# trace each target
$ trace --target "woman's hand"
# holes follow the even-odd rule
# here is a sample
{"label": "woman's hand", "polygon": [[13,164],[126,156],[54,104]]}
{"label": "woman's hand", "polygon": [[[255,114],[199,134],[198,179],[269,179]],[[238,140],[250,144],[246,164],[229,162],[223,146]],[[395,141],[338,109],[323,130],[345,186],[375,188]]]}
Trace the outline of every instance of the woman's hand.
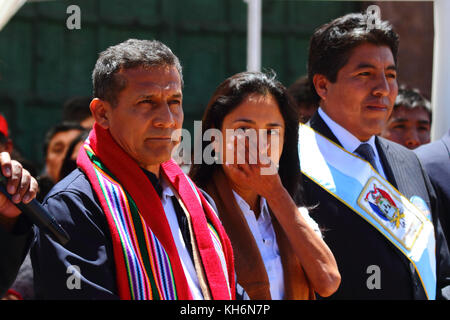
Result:
{"label": "woman's hand", "polygon": [[239,181],[241,185],[248,186],[259,195],[267,199],[269,199],[274,196],[284,188],[278,173],[277,166],[267,154],[268,145],[262,149],[247,137],[242,135],[237,135],[233,141],[227,144],[228,149],[234,148],[234,159],[233,163],[224,163],[227,169],[227,173],[233,181]]}
{"label": "woman's hand", "polygon": [[[286,234],[293,248],[315,291],[322,296],[328,296],[336,291],[340,283],[340,275],[333,255],[328,247],[307,222],[299,211],[291,196],[283,186],[275,165],[267,154],[267,148],[260,150],[245,136],[237,136],[235,140],[226,146],[230,149],[234,147],[234,164],[225,164],[229,177],[234,181],[238,181],[240,185],[250,188],[259,195],[265,198],[274,215]],[[271,167],[275,169],[266,170]]]}

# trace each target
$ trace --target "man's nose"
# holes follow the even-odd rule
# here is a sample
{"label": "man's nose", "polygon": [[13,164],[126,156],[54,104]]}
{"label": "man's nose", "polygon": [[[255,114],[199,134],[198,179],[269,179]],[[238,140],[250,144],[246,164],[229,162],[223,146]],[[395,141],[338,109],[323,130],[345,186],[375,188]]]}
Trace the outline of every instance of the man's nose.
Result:
{"label": "man's nose", "polygon": [[156,127],[165,128],[170,128],[175,126],[175,119],[173,114],[168,104],[166,103],[161,103],[157,110],[157,114],[154,119],[154,124]]}
{"label": "man's nose", "polygon": [[380,97],[387,96],[390,92],[391,88],[390,87],[387,79],[385,75],[384,74],[377,77],[377,79],[373,90],[373,94]]}
{"label": "man's nose", "polygon": [[419,136],[417,132],[417,130],[413,129],[409,130],[408,129],[407,135],[405,140],[405,144],[407,148],[412,149],[414,149],[421,145],[420,144]]}

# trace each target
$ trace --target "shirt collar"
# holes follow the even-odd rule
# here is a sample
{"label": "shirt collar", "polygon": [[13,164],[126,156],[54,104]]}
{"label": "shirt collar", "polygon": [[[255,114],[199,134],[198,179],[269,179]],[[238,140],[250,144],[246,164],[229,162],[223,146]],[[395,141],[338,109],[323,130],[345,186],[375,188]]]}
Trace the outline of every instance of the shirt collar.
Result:
{"label": "shirt collar", "polygon": [[[251,212],[254,214],[249,205],[238,193],[233,190],[232,190],[236,201],[239,206],[244,214],[245,215],[249,214]],[[269,210],[267,202],[265,198],[264,197],[260,197],[260,208],[261,210],[260,215],[258,219],[266,220],[266,219],[270,218]]]}
{"label": "shirt collar", "polygon": [[[339,141],[344,149],[352,153],[357,149],[362,142],[351,133],[343,127],[329,117],[321,107],[319,107],[318,112],[321,117],[336,137]],[[373,134],[368,141],[364,141],[372,147],[377,157],[378,156],[377,149],[375,143],[375,137]]]}
{"label": "shirt collar", "polygon": [[145,173],[145,174],[157,193],[160,198],[162,194],[162,188],[160,180],[154,173],[147,170],[143,168],[140,169]]}
{"label": "shirt collar", "polygon": [[161,199],[166,199],[171,197],[175,195],[174,194],[173,191],[169,185],[169,183],[161,174],[160,177],[160,181],[162,189],[162,192]]}
{"label": "shirt collar", "polygon": [[157,191],[156,188],[158,188],[157,183],[161,188],[161,194],[158,194],[161,199],[166,199],[171,197],[175,195],[174,194],[170,186],[168,181],[162,176],[164,175],[160,175],[159,179],[157,178],[155,174],[143,168],[141,168],[148,178],[152,184],[157,192],[158,193],[158,189]]}

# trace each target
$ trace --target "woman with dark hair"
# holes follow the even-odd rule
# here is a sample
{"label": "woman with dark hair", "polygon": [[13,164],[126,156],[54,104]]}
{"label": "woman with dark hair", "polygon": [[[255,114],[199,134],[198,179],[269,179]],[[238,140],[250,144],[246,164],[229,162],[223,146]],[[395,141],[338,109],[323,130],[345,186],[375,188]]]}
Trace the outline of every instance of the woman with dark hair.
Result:
{"label": "woman with dark hair", "polygon": [[[315,299],[315,292],[322,296],[329,296],[338,289],[340,277],[334,257],[322,239],[316,223],[309,217],[302,194],[302,183],[298,155],[298,117],[290,102],[286,88],[272,76],[257,72],[243,72],[229,78],[219,85],[208,104],[203,117],[202,136],[209,129],[219,130],[222,137],[228,136],[227,131],[239,132],[232,141],[213,141],[215,164],[193,164],[190,174],[195,183],[206,191],[214,200],[221,220],[232,243],[238,283],[242,286],[251,299]],[[245,163],[239,163],[239,143],[245,143]],[[268,174],[262,169],[277,168]],[[257,141],[252,140],[252,130]],[[237,148],[229,152],[237,144]]]}

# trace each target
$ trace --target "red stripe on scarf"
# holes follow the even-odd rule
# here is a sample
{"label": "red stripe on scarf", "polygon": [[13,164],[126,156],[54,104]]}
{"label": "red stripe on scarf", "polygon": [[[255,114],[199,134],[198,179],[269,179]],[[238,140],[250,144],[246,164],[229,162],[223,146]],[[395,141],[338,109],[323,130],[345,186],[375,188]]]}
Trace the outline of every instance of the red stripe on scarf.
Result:
{"label": "red stripe on scarf", "polygon": [[[108,207],[105,197],[98,197],[102,208],[103,208],[109,228],[112,240],[114,259],[116,270],[116,279],[120,298],[124,300],[131,300],[131,294],[129,288],[126,266],[119,234],[117,229],[111,226],[115,225],[113,217],[109,214],[105,214]],[[95,172],[91,162],[88,157],[84,148],[81,148],[77,158],[77,164],[87,176],[96,194],[98,194],[102,192]]]}
{"label": "red stripe on scarf", "polygon": [[[170,259],[172,265],[178,298],[184,300],[193,299],[183,270],[178,252],[163,208],[160,199],[153,186],[145,174],[138,165],[113,139],[108,130],[104,129],[95,122],[94,127],[89,136],[90,145],[96,155],[101,161],[112,173],[127,192],[130,193],[146,223],[164,247]],[[120,299],[131,299],[129,288],[127,272],[121,245],[120,239],[113,220],[110,216],[108,221],[113,239],[113,249],[115,260],[119,293]],[[88,176],[90,182],[97,181],[97,178],[84,149],[79,154],[77,161],[78,165],[83,169]],[[102,207],[106,212],[108,207],[104,198],[99,196]],[[101,187],[93,184],[94,189]],[[85,160],[89,161],[88,166]]]}
{"label": "red stripe on scarf", "polygon": [[231,298],[228,291],[228,286],[222,270],[220,260],[216,253],[210,231],[208,227],[206,217],[211,221],[219,236],[223,248],[228,270],[228,277],[231,288],[231,294],[233,299],[235,298],[234,271],[231,243],[216,215],[210,208],[201,192],[195,187],[203,205],[201,205],[192,189],[191,185],[182,171],[176,163],[172,159],[160,165],[171,183],[177,190],[191,216],[195,237],[203,264],[213,300],[223,300]]}

